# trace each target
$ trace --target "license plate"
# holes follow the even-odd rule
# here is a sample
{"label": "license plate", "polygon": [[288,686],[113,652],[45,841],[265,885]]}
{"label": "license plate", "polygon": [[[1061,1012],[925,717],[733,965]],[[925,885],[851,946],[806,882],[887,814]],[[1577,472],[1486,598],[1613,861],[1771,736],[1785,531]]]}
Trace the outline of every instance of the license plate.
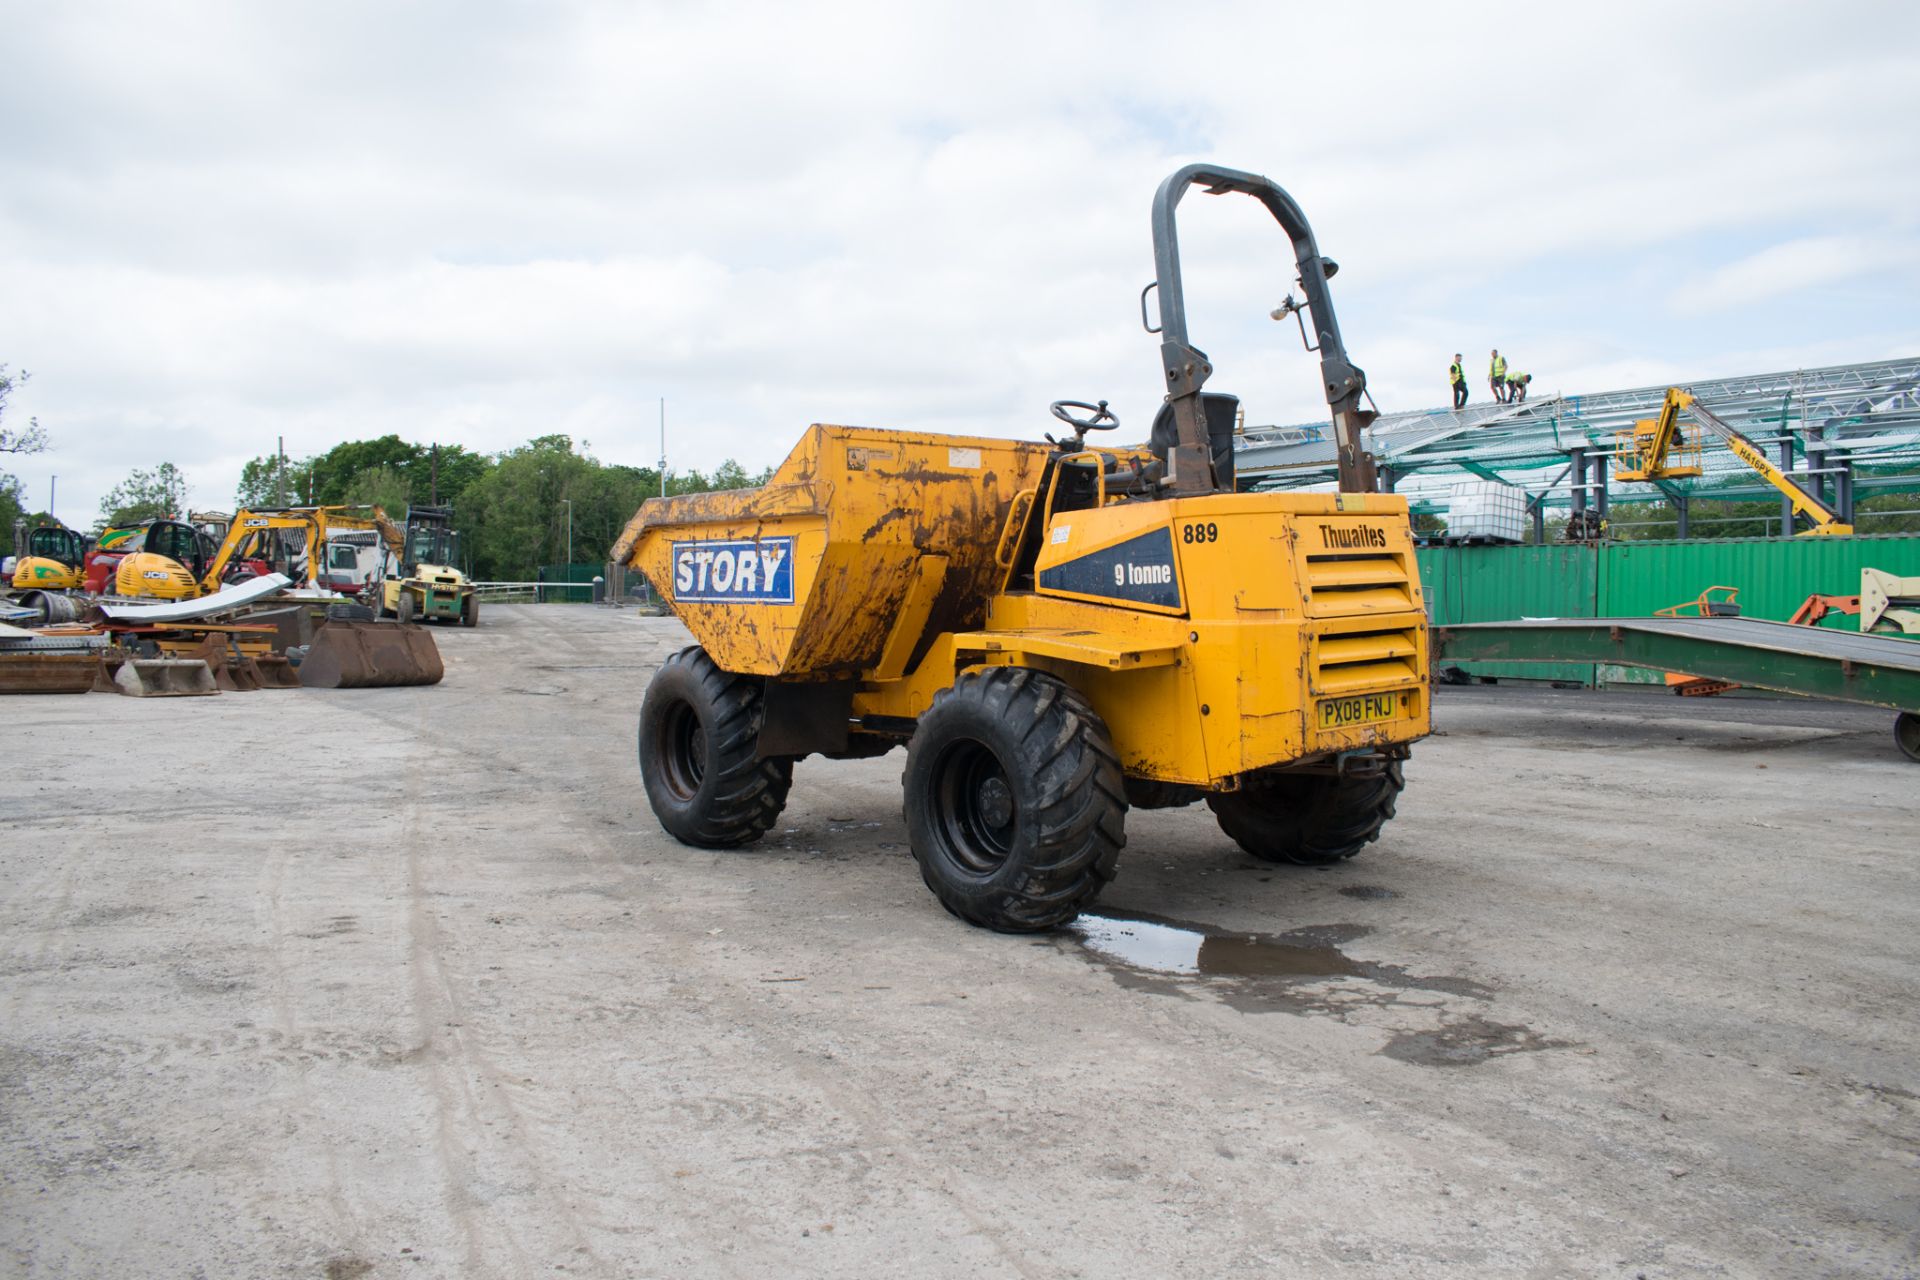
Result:
{"label": "license plate", "polygon": [[1372,723],[1393,718],[1398,710],[1398,694],[1375,693],[1323,700],[1318,703],[1317,720],[1319,730],[1344,728]]}

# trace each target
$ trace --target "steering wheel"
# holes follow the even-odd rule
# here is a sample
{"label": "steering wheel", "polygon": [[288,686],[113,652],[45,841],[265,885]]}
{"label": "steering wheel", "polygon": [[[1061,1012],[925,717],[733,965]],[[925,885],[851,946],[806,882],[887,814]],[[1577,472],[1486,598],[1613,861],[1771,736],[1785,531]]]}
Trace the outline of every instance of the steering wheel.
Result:
{"label": "steering wheel", "polygon": [[[1117,428],[1120,424],[1119,419],[1109,410],[1107,401],[1103,400],[1094,405],[1083,402],[1060,400],[1051,403],[1050,410],[1054,416],[1074,428],[1077,435],[1083,436],[1088,430],[1109,430]],[[1067,410],[1083,410],[1092,416],[1085,418],[1079,418],[1071,415]]]}

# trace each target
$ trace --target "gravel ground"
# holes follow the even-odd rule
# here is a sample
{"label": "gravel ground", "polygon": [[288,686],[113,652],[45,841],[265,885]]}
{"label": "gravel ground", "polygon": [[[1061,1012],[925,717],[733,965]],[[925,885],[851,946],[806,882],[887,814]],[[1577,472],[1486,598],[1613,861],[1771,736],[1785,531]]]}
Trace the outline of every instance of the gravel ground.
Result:
{"label": "gravel ground", "polygon": [[723,855],[680,848],[657,829],[638,782],[632,728],[648,672],[685,632],[631,612],[552,606],[492,608],[480,630],[438,632],[449,674],[438,688],[144,701],[103,696],[6,699],[11,755],[0,806],[0,1275],[45,1277],[996,1276],[1902,1276],[1920,1274],[1920,1026],[1911,1007],[1920,972],[1919,769],[1893,750],[1888,713],[1814,704],[1497,688],[1443,689],[1437,736],[1416,750],[1399,815],[1376,847],[1333,871],[1276,869],[1243,856],[1200,809],[1132,813],[1119,878],[1081,929],[1045,939],[996,936],[957,924],[928,895],[906,850],[898,783],[904,757],[800,764],[782,827],[757,849]]}

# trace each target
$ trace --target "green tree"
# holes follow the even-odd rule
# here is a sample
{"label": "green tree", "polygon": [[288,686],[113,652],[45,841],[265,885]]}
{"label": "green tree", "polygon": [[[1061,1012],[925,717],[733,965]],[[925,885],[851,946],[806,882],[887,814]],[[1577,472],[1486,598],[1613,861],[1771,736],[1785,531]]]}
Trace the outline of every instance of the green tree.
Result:
{"label": "green tree", "polygon": [[422,460],[409,476],[412,494],[416,502],[426,504],[435,501],[441,505],[460,505],[460,496],[493,466],[493,460],[486,455],[472,452],[458,445],[428,445],[425,450]]}
{"label": "green tree", "polygon": [[277,453],[255,458],[244,464],[234,503],[240,508],[308,505],[312,487],[312,459],[299,460],[285,459],[282,475],[282,460]]}
{"label": "green tree", "polygon": [[26,516],[26,499],[23,485],[15,476],[0,472],[0,554],[14,554],[12,536],[15,523]]}
{"label": "green tree", "polygon": [[[599,464],[574,451],[570,437],[550,434],[499,455],[493,467],[463,492],[456,515],[474,562],[476,577],[494,580],[529,580],[540,565],[559,561],[565,555],[568,501],[579,503],[574,491],[590,489],[589,478]],[[577,509],[574,514],[577,531],[581,514]]]}
{"label": "green tree", "polygon": [[186,501],[190,487],[183,473],[170,462],[162,462],[152,471],[136,469],[103,497],[98,527],[121,525],[162,517],[183,517],[187,509]]}
{"label": "green tree", "polygon": [[[29,379],[25,370],[16,375],[9,375],[5,364],[0,364],[0,453],[30,454],[42,451],[46,446],[46,438],[36,419],[30,419],[24,429],[7,428],[4,424],[6,405],[15,387]],[[3,546],[10,547],[14,523],[25,515],[25,500],[24,486],[18,478],[8,472],[0,471],[0,537],[6,540]]]}
{"label": "green tree", "polygon": [[376,466],[362,472],[347,486],[343,501],[349,505],[379,505],[392,517],[398,519],[403,515],[410,501],[409,484],[407,477],[396,469],[386,466]]}
{"label": "green tree", "polygon": [[24,370],[16,375],[9,375],[6,364],[0,364],[0,453],[32,454],[42,451],[46,446],[46,435],[35,418],[30,418],[24,428],[8,428],[3,424],[7,403],[16,387],[25,383],[31,375]]}
{"label": "green tree", "polygon": [[384,467],[410,479],[414,469],[427,455],[421,446],[402,440],[398,435],[388,435],[373,440],[344,442],[311,460],[313,483],[313,502],[319,505],[332,505],[345,503],[348,489],[363,472]]}

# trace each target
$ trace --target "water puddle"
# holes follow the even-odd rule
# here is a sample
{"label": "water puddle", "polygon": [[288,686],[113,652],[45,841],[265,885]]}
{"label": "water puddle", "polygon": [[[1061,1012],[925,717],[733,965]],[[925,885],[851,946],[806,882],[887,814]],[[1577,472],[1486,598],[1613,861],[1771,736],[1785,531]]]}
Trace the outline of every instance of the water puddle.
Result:
{"label": "water puddle", "polygon": [[1180,976],[1217,976],[1307,979],[1366,975],[1364,968],[1349,958],[1331,941],[1213,932],[1200,927],[1136,916],[1084,914],[1066,929],[1095,957],[1139,971]]}
{"label": "water puddle", "polygon": [[[1566,1047],[1569,1042],[1547,1039],[1523,1025],[1494,1022],[1473,1009],[1461,1009],[1446,996],[1491,1003],[1492,989],[1467,979],[1412,973],[1400,966],[1353,959],[1342,948],[1373,930],[1353,923],[1320,926],[1276,934],[1235,932],[1146,914],[1110,910],[1084,914],[1061,931],[1090,963],[1102,966],[1124,988],[1189,999],[1210,996],[1243,1013],[1281,1012],[1325,1016],[1376,1027],[1389,1035],[1379,1052],[1397,1060],[1425,1067],[1471,1066],[1503,1055]],[[1354,885],[1350,897],[1369,899],[1397,896],[1390,890]]]}

